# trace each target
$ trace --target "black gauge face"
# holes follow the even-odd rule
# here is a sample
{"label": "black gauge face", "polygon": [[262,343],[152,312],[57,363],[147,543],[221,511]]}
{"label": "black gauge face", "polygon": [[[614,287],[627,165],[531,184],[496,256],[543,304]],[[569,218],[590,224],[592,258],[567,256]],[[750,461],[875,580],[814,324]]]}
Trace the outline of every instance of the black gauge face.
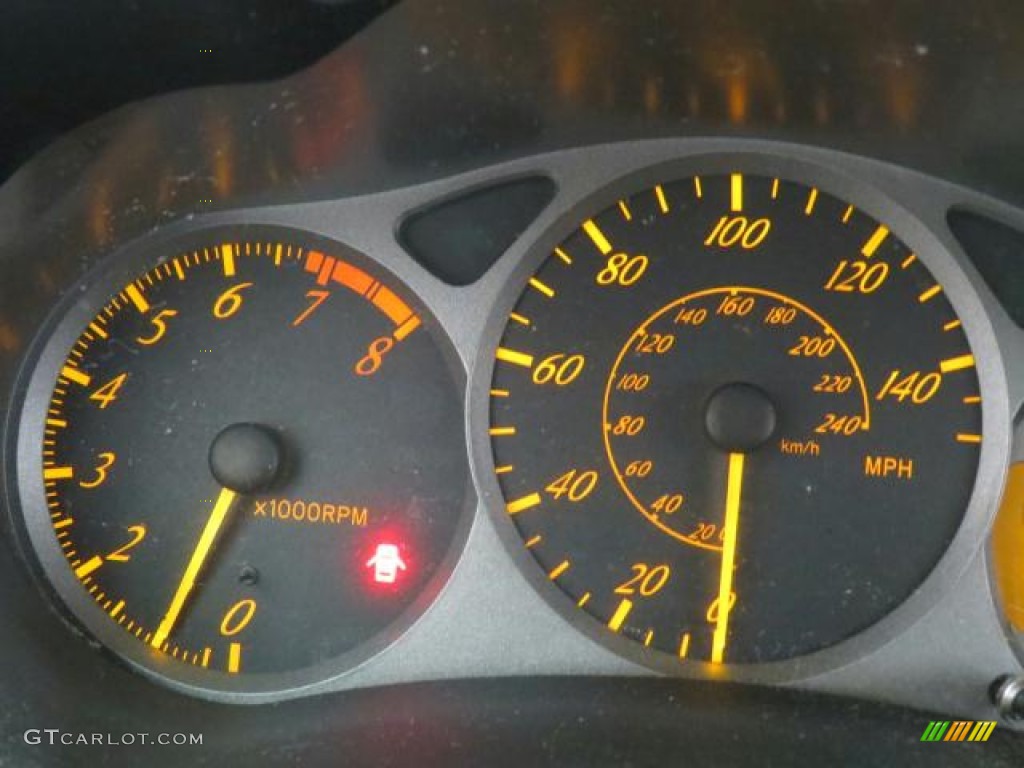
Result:
{"label": "black gauge face", "polygon": [[73,308],[50,342],[30,389],[21,442],[21,484],[46,490],[44,504],[23,499],[28,527],[49,575],[79,618],[129,658],[162,674],[211,689],[245,690],[271,680],[302,682],[309,670],[338,671],[330,662],[387,638],[438,590],[469,496],[462,414],[462,376],[434,321],[395,279],[348,249],[277,230],[246,230],[213,234],[197,249],[165,254],[150,272],[87,289],[95,304]]}
{"label": "black gauge face", "polygon": [[885,224],[818,189],[779,179],[737,173],[677,179],[627,196],[605,210],[589,212],[529,279],[500,339],[490,395],[490,429],[495,469],[510,519],[539,568],[576,605],[612,632],[677,658],[743,664],[785,660],[831,646],[878,622],[920,586],[950,544],[968,505],[979,461],[982,405],[974,360],[958,316],[930,272]]}

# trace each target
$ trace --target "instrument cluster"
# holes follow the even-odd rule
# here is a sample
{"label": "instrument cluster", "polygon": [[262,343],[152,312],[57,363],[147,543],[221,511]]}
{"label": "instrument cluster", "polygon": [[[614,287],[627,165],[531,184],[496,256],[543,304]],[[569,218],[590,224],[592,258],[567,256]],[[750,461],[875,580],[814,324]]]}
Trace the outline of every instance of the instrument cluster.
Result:
{"label": "instrument cluster", "polygon": [[1014,476],[1013,422],[1024,388],[1009,362],[1024,349],[1024,336],[947,223],[947,211],[960,204],[1018,226],[1024,215],[976,193],[859,157],[786,144],[743,141],[664,140],[566,150],[507,163],[415,187],[341,199],[213,212],[168,225],[101,255],[52,310],[24,357],[7,431],[6,483],[12,518],[41,595],[110,659],[186,694],[235,703],[262,702],[413,679],[522,674],[658,674],[787,685],[927,706],[944,678],[930,688],[899,683],[892,670],[953,670],[961,684],[940,694],[957,712],[980,717],[991,681],[1020,673],[1022,497]]}

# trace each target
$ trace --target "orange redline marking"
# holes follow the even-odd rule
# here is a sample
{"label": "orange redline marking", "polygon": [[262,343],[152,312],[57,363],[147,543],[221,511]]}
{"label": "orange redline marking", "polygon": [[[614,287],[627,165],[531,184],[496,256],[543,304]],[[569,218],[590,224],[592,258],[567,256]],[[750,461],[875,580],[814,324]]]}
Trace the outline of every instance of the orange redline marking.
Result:
{"label": "orange redline marking", "polygon": [[734,173],[730,177],[730,209],[734,212],[741,212],[743,209],[743,178],[742,174]]}
{"label": "orange redline marking", "polygon": [[232,277],[236,274],[235,256],[234,247],[230,244],[226,243],[221,245],[222,266],[225,276]]}
{"label": "orange redline marking", "polygon": [[632,609],[633,603],[628,599],[624,598],[619,604],[607,625],[612,631],[618,632],[621,628]]}
{"label": "orange redline marking", "polygon": [[376,281],[368,274],[362,270],[347,263],[342,261],[336,261],[332,275],[333,280],[351,289],[358,294],[365,295],[374,287]]}
{"label": "orange redline marking", "polygon": [[548,573],[549,580],[555,580],[566,571],[570,568],[570,562],[566,559]]}
{"label": "orange redline marking", "polygon": [[499,346],[496,353],[496,356],[498,360],[524,367],[532,368],[534,359],[531,355]]}
{"label": "orange redline marking", "polygon": [[961,443],[974,444],[980,444],[982,440],[981,434],[958,433],[956,436],[956,440]]}
{"label": "orange redline marking", "polygon": [[109,335],[105,329],[104,329],[95,322],[89,324],[89,329],[96,335],[102,339],[108,339]]}
{"label": "orange redline marking", "polygon": [[853,205],[849,205],[845,211],[841,219],[844,224],[848,223],[855,209]]}
{"label": "orange redline marking", "polygon": [[232,674],[236,674],[240,671],[241,655],[241,644],[236,642],[230,644],[227,671]]}
{"label": "orange redline marking", "polygon": [[632,221],[632,215],[630,210],[627,205],[624,201],[619,201],[618,205],[623,217],[627,221]]}
{"label": "orange redline marking", "polygon": [[920,303],[925,303],[942,291],[941,286],[936,284],[927,290],[922,293],[918,298]]}
{"label": "orange redline marking", "polygon": [[554,250],[555,255],[562,261],[567,265],[572,265],[573,262],[571,257],[562,249],[557,246]]}
{"label": "orange redline marking", "polygon": [[554,297],[555,291],[535,277],[531,277],[529,280],[529,285],[541,293],[549,298]]}
{"label": "orange redline marking", "polygon": [[889,234],[888,228],[883,225],[879,225],[872,235],[863,246],[861,252],[865,258],[870,258]]}
{"label": "orange redline marking", "polygon": [[324,256],[320,269],[316,279],[317,284],[324,286],[330,281],[333,271],[335,261],[334,257]]}
{"label": "orange redline marking", "polygon": [[659,207],[662,213],[667,213],[669,209],[668,203],[663,189],[661,185],[656,185],[654,189],[656,197],[658,201]]}
{"label": "orange redline marking", "polygon": [[402,340],[421,323],[410,307],[395,293],[360,268],[316,251],[309,251],[306,259],[305,270],[317,275],[317,284],[325,285],[332,280],[366,298],[400,329],[395,333],[395,339]]}
{"label": "orange redline marking", "polygon": [[943,326],[943,330],[947,332],[959,328],[962,324],[959,319],[956,319],[947,323]]}
{"label": "orange redline marking", "polygon": [[401,341],[413,332],[417,328],[420,326],[421,322],[418,316],[413,315],[396,329],[393,335],[397,341]]}
{"label": "orange redline marking", "polygon": [[523,511],[534,507],[540,505],[542,500],[539,493],[533,493],[508,503],[506,508],[509,515],[514,515]]}
{"label": "orange redline marking", "polygon": [[103,558],[99,556],[94,556],[89,560],[75,568],[75,575],[81,580],[102,566],[103,562]]}
{"label": "orange redline marking", "polygon": [[400,325],[413,315],[412,311],[406,303],[389,289],[385,286],[382,286],[373,298],[372,303],[395,323],[395,325]]}
{"label": "orange redline marking", "polygon": [[489,429],[489,434],[496,437],[501,436],[514,436],[516,433],[516,427],[493,427]]}
{"label": "orange redline marking", "polygon": [[817,188],[812,187],[808,196],[804,211],[806,215],[810,215],[813,211],[818,195],[818,191]]}
{"label": "orange redline marking", "polygon": [[694,187],[695,195],[698,199],[702,198],[702,185],[701,180],[699,176],[695,176],[693,180],[694,180]]}
{"label": "orange redline marking", "polygon": [[49,467],[44,469],[43,475],[45,480],[53,481],[58,480],[69,480],[74,478],[74,467],[66,466],[64,467]]}
{"label": "orange redline marking", "polygon": [[71,381],[84,387],[88,387],[91,382],[91,377],[87,374],[71,366],[64,366],[61,371],[61,376]]}
{"label": "orange redline marking", "polygon": [[583,229],[604,256],[611,252],[612,246],[603,233],[592,219],[587,219],[583,225]]}
{"label": "orange redline marking", "polygon": [[982,402],[982,398],[979,396],[968,396],[963,398],[963,404],[978,404]]}
{"label": "orange redline marking", "polygon": [[316,251],[309,251],[305,266],[305,271],[315,274],[319,273],[324,259],[324,254]]}
{"label": "orange redline marking", "polygon": [[904,260],[901,264],[901,269],[906,269],[914,263],[917,258],[915,253],[911,253]]}
{"label": "orange redline marking", "polygon": [[945,360],[940,363],[940,372],[947,373],[975,366],[975,358],[970,354],[969,354]]}
{"label": "orange redline marking", "polygon": [[149,312],[150,306],[138,288],[134,284],[130,284],[125,288],[125,293],[136,308],[141,313]]}

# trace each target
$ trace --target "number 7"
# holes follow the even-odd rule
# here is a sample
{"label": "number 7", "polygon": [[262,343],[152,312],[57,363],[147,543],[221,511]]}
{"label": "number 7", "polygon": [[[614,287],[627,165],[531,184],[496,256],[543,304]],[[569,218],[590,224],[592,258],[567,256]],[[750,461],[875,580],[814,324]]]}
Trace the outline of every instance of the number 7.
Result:
{"label": "number 7", "polygon": [[312,300],[310,306],[295,319],[292,324],[293,327],[298,327],[330,296],[330,291],[322,290],[311,290],[306,293],[306,297]]}

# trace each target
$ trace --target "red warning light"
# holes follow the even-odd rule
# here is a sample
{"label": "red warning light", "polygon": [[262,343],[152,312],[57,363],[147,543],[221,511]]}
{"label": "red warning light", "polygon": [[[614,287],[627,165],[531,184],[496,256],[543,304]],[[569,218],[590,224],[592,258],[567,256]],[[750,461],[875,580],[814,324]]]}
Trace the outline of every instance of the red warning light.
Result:
{"label": "red warning light", "polygon": [[408,568],[400,555],[398,546],[390,543],[382,543],[377,546],[373,556],[366,563],[366,567],[373,569],[373,580],[378,583],[385,584],[395,584],[399,571],[404,571]]}

